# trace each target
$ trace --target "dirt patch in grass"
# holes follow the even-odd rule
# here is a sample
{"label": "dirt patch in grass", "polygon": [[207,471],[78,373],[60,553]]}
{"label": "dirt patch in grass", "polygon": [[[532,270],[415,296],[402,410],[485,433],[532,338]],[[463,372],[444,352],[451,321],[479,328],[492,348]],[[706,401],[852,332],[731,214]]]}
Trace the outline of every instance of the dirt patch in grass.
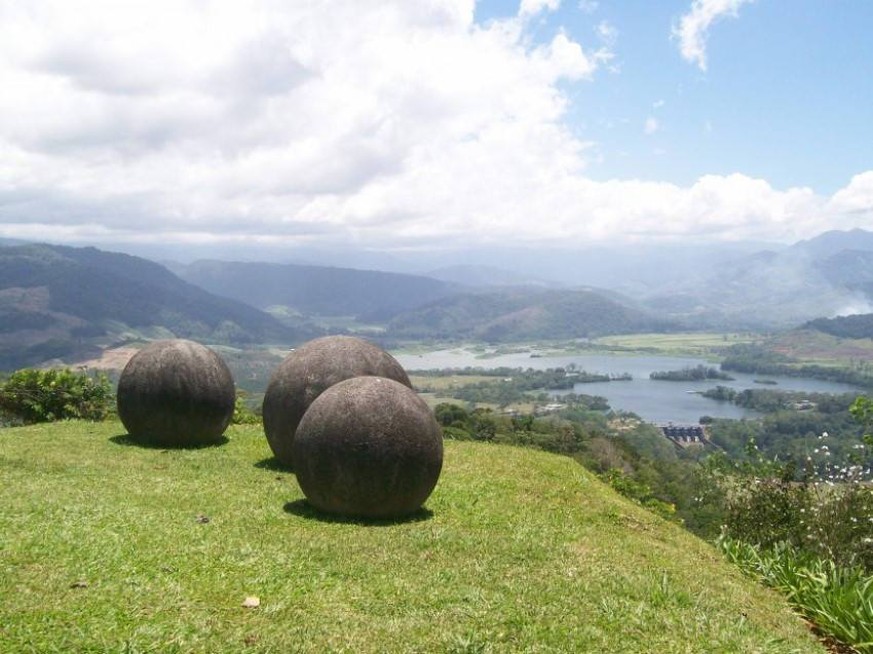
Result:
{"label": "dirt patch in grass", "polygon": [[130,359],[138,350],[138,348],[130,347],[119,347],[107,349],[102,352],[100,357],[81,361],[71,365],[75,369],[81,367],[89,369],[112,371],[121,371]]}

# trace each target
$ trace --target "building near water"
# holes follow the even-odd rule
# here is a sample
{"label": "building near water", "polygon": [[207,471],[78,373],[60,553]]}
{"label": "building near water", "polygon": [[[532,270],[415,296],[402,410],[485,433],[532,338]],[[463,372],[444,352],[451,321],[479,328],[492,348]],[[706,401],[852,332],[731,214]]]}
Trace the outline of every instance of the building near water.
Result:
{"label": "building near water", "polygon": [[705,427],[701,425],[675,425],[672,423],[660,426],[663,435],[680,448],[683,448],[695,445],[705,446],[711,444],[707,436]]}

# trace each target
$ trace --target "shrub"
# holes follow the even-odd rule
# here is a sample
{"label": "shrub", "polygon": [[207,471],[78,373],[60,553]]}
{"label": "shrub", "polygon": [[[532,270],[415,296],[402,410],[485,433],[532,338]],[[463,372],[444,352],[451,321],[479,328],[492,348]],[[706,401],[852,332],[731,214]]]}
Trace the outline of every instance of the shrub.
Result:
{"label": "shrub", "polygon": [[231,423],[235,425],[252,424],[260,424],[262,420],[260,415],[253,410],[246,401],[246,399],[242,392],[238,390],[236,395]]}
{"label": "shrub", "polygon": [[35,369],[23,369],[15,372],[0,388],[0,409],[7,417],[27,424],[69,419],[104,420],[110,412],[112,405],[111,386],[105,374],[90,375],[85,372],[74,372],[68,369],[39,370]]}

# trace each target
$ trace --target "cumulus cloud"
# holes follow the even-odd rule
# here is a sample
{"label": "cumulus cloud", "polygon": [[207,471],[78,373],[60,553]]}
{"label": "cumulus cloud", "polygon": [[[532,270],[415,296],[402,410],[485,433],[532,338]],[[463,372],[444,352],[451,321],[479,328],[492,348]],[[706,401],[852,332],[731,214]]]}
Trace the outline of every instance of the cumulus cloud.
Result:
{"label": "cumulus cloud", "polygon": [[706,41],[711,24],[724,17],[736,17],[741,6],[755,0],[694,0],[689,11],[680,18],[677,25],[673,29],[673,35],[678,41],[682,57],[689,62],[695,64],[704,72],[707,68]]}
{"label": "cumulus cloud", "polygon": [[873,171],[868,171],[854,176],[846,187],[834,194],[831,204],[833,210],[839,212],[862,213],[873,215]]}
{"label": "cumulus cloud", "polygon": [[644,127],[644,133],[647,135],[652,135],[659,131],[660,127],[659,121],[653,117],[649,117],[645,120]]}
{"label": "cumulus cloud", "polygon": [[530,17],[538,14],[544,11],[556,11],[560,6],[562,0],[521,0],[519,7],[518,14],[521,17]]}
{"label": "cumulus cloud", "polygon": [[[813,235],[834,210],[864,206],[873,178],[860,176],[830,200],[805,189],[774,189],[765,181],[738,175],[704,177],[687,187],[646,180],[591,181],[585,174],[592,147],[566,124],[569,84],[593,84],[610,53],[601,42],[596,49],[560,30],[534,39],[521,16],[475,24],[473,0],[333,0],[326,4],[223,0],[158,0],[135,4],[101,0],[77,2],[41,0],[0,6],[0,236],[78,241],[319,243],[386,247],[460,247],[484,242],[574,245],[624,235],[639,238],[798,238]],[[555,9],[555,1],[525,3],[531,12]]]}

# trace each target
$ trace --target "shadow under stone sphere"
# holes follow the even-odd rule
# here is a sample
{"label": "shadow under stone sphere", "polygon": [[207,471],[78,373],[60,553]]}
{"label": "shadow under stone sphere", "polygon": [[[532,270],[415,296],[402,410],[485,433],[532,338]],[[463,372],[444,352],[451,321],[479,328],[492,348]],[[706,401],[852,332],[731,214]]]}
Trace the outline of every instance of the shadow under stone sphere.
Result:
{"label": "shadow under stone sphere", "polygon": [[264,397],[262,408],[264,429],[269,446],[278,461],[289,468],[294,469],[293,443],[298,425],[312,402],[324,391],[339,382],[359,376],[376,376],[392,379],[410,388],[411,383],[404,369],[392,356],[376,345],[356,337],[342,336],[328,336],[309,341],[288,355],[273,373]]}
{"label": "shadow under stone sphere", "polygon": [[308,501],[322,511],[345,516],[381,519],[406,516],[418,510],[433,491],[441,472],[443,457],[442,432],[429,407],[413,390],[395,381],[378,377],[358,377],[338,383],[321,394],[310,406],[299,425],[293,446],[297,480]]}
{"label": "shadow under stone sphere", "polygon": [[235,398],[235,388],[231,372],[218,354],[203,345],[183,339],[155,341],[133,356],[122,371],[118,386],[117,403],[119,417],[132,438],[141,442],[172,447],[195,446],[218,442],[233,417]]}

